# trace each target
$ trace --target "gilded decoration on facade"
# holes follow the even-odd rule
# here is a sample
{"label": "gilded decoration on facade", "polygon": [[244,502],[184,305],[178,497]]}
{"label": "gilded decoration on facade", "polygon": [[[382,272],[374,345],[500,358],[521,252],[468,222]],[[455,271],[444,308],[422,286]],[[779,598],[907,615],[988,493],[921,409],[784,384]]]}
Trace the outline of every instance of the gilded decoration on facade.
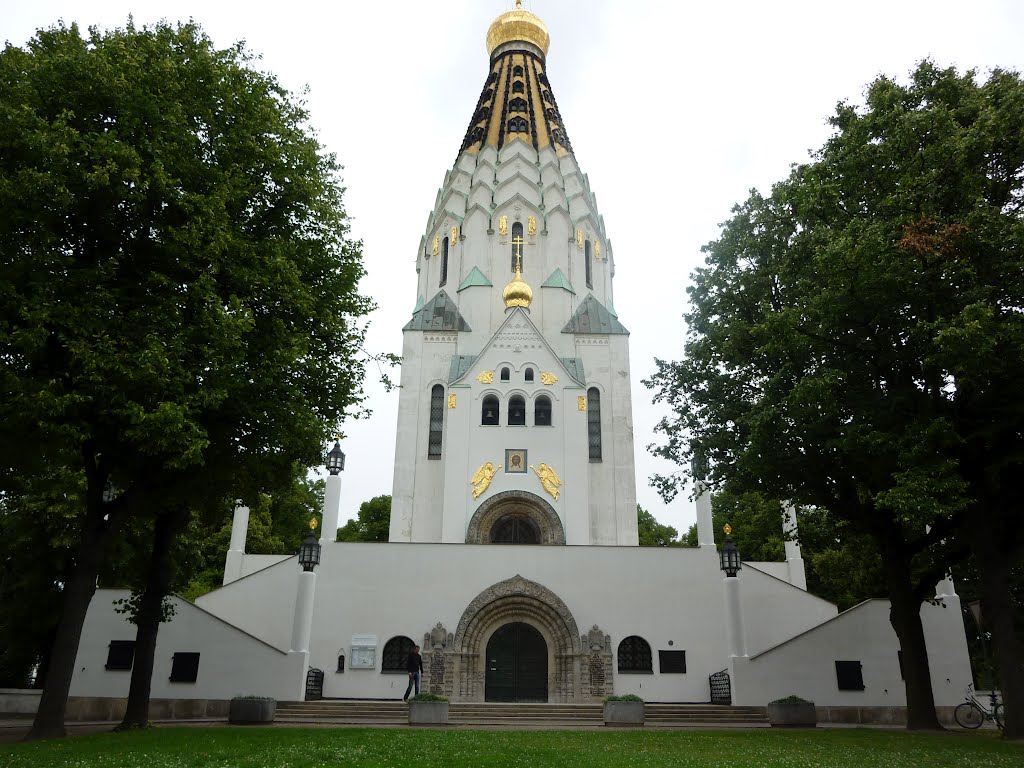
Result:
{"label": "gilded decoration on facade", "polygon": [[541,484],[544,489],[554,500],[558,500],[560,493],[560,487],[562,482],[554,470],[544,462],[535,467],[530,465],[540,480]]}
{"label": "gilded decoration on facade", "polygon": [[540,376],[541,382],[545,385],[552,385],[556,383],[558,379],[556,375],[552,373],[548,372],[542,372]]}
{"label": "gilded decoration on facade", "polygon": [[448,395],[448,409],[455,409],[457,404],[457,395],[453,393]]}
{"label": "gilded decoration on facade", "polygon": [[496,473],[501,468],[501,464],[495,467],[492,462],[485,462],[476,472],[471,479],[470,484],[474,486],[472,493],[474,499],[479,498],[487,489]]}
{"label": "gilded decoration on facade", "polygon": [[454,248],[456,243],[458,240],[458,226],[452,226],[451,231],[451,235],[450,240],[452,248]]}
{"label": "gilded decoration on facade", "polygon": [[507,215],[503,215],[499,217],[499,234],[503,236],[507,236],[508,232],[508,219]]}
{"label": "gilded decoration on facade", "polygon": [[537,222],[535,216],[529,216],[528,219],[528,228],[527,226],[528,235],[532,237],[536,235],[537,227]]}
{"label": "gilded decoration on facade", "polygon": [[578,249],[582,250],[584,247],[584,234],[582,229],[578,228],[576,232],[576,242]]}
{"label": "gilded decoration on facade", "polygon": [[494,375],[494,370],[490,371],[483,371],[476,377],[479,382],[483,384],[489,384],[493,383]]}
{"label": "gilded decoration on facade", "polygon": [[577,401],[578,407],[578,411],[582,412],[587,410],[587,400],[586,396],[578,396]]}
{"label": "gilded decoration on facade", "polygon": [[506,449],[505,453],[506,469],[506,473],[527,473],[527,453],[526,449]]}
{"label": "gilded decoration on facade", "polygon": [[440,240],[439,236],[435,236],[433,240],[432,249],[432,253],[435,257],[439,254],[440,246]]}
{"label": "gilded decoration on facade", "polygon": [[601,260],[601,245],[599,241],[595,241],[594,246],[594,254],[596,259]]}

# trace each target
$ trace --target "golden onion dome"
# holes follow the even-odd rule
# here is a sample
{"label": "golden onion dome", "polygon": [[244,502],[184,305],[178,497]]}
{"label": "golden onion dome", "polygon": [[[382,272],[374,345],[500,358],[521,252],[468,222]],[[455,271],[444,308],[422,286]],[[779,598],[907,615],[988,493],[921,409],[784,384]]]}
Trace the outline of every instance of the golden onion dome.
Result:
{"label": "golden onion dome", "polygon": [[541,50],[542,54],[546,57],[549,48],[550,36],[546,26],[539,17],[528,11],[522,10],[522,0],[516,0],[516,9],[501,15],[490,26],[487,33],[486,42],[489,55],[493,55],[494,51],[503,44],[511,42],[524,42],[532,44]]}
{"label": "golden onion dome", "polygon": [[517,264],[516,274],[512,280],[505,288],[502,295],[506,308],[521,307],[528,308],[532,302],[533,294],[532,288],[523,280],[519,265]]}

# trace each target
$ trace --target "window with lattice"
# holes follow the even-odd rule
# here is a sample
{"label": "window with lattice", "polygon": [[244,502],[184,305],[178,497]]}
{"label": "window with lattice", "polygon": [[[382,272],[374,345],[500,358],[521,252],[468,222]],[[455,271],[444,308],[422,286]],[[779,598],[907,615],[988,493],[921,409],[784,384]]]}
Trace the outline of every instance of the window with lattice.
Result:
{"label": "window with lattice", "polygon": [[439,286],[443,286],[447,283],[449,248],[449,238],[443,238],[441,253],[441,261]]}
{"label": "window with lattice", "polygon": [[431,391],[428,448],[428,459],[436,460],[441,458],[444,410],[444,387],[439,384],[433,386]]}
{"label": "window with lattice", "polygon": [[408,673],[408,659],[413,650],[415,643],[410,638],[403,636],[396,636],[387,641],[382,651],[382,673]]}
{"label": "window with lattice", "polygon": [[652,653],[650,645],[642,638],[638,636],[629,636],[620,642],[617,655],[618,667],[618,672],[653,673]]}
{"label": "window with lattice", "polygon": [[522,117],[515,117],[508,121],[507,127],[508,133],[518,133],[520,132],[525,133],[529,131],[529,125],[527,119]]}
{"label": "window with lattice", "polygon": [[592,251],[591,241],[587,240],[585,243],[585,279],[586,287],[593,289]]}
{"label": "window with lattice", "polygon": [[601,413],[600,392],[595,388],[589,388],[587,395],[587,415],[588,437],[589,457],[591,462],[602,462],[602,446]]}

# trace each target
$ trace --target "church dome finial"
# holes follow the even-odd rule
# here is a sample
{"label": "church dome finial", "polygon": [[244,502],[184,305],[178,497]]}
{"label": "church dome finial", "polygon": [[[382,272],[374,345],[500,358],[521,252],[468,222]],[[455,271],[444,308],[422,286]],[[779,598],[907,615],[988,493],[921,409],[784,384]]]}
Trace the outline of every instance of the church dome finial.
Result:
{"label": "church dome finial", "polygon": [[502,295],[506,308],[510,308],[519,307],[528,308],[532,302],[533,296],[532,288],[523,280],[521,270],[521,256],[517,258],[515,275],[512,280],[505,288]]}
{"label": "church dome finial", "polygon": [[493,22],[488,30],[486,40],[489,55],[493,56],[496,50],[507,43],[519,42],[531,44],[540,50],[542,56],[546,57],[549,48],[550,36],[546,26],[541,19],[529,11],[523,10],[521,0],[516,0],[516,6],[514,10],[501,15]]}

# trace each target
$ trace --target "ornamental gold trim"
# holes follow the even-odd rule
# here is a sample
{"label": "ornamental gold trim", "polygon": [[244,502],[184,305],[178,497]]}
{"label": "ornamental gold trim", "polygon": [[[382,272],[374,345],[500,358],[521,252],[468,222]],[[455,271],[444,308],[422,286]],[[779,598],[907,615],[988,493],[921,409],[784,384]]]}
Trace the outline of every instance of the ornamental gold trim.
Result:
{"label": "ornamental gold trim", "polygon": [[537,231],[537,219],[533,216],[528,216],[528,224],[527,231],[529,236],[535,236]]}
{"label": "ornamental gold trim", "polygon": [[601,245],[599,241],[595,241],[594,246],[594,254],[596,259],[601,261]]}
{"label": "ornamental gold trim", "polygon": [[582,250],[584,247],[584,234],[582,229],[578,228],[576,231],[576,242],[578,249]]}
{"label": "ornamental gold trim", "polygon": [[447,407],[450,409],[455,409],[457,404],[457,395],[453,393],[448,395],[448,400]]}
{"label": "ornamental gold trim", "polygon": [[499,234],[503,236],[507,236],[508,232],[508,219],[507,215],[503,215],[499,217]]}
{"label": "ornamental gold trim", "polygon": [[456,244],[458,240],[458,226],[451,226],[451,233],[450,238],[451,246],[454,250]]}
{"label": "ornamental gold trim", "polygon": [[541,382],[545,385],[552,385],[558,381],[557,375],[549,372],[542,372],[540,375]]}
{"label": "ornamental gold trim", "polygon": [[477,381],[483,384],[489,384],[493,383],[494,375],[495,371],[491,370],[492,371],[483,371],[476,377]]}
{"label": "ornamental gold trim", "polygon": [[555,470],[545,463],[541,463],[536,467],[529,465],[537,475],[544,490],[557,502],[560,494],[560,487],[562,483]]}
{"label": "ornamental gold trim", "polygon": [[472,494],[474,499],[478,498],[486,491],[497,472],[502,465],[495,466],[492,462],[486,462],[478,468],[469,482],[473,487]]}
{"label": "ornamental gold trim", "polygon": [[587,411],[587,400],[586,396],[578,396],[577,401],[578,411],[583,412]]}
{"label": "ornamental gold trim", "polygon": [[432,249],[432,253],[435,257],[439,254],[440,246],[440,240],[439,236],[435,236],[433,240]]}

